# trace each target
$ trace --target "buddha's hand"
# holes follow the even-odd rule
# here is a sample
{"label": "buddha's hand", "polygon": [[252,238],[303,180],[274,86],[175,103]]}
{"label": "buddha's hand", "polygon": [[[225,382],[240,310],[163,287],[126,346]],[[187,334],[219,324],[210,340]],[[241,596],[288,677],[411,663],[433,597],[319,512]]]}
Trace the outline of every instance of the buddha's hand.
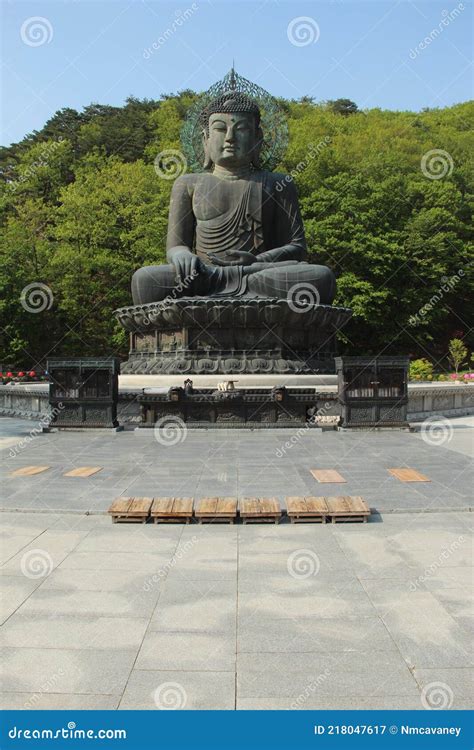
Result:
{"label": "buddha's hand", "polygon": [[208,254],[208,256],[212,261],[214,265],[221,266],[238,266],[236,265],[247,266],[256,262],[257,258],[252,253],[244,251],[233,251],[235,252],[228,253],[225,260],[214,254]]}
{"label": "buddha's hand", "polygon": [[170,261],[174,265],[178,277],[181,282],[190,281],[198,275],[202,266],[200,259],[186,247],[179,247],[174,249],[169,253]]}

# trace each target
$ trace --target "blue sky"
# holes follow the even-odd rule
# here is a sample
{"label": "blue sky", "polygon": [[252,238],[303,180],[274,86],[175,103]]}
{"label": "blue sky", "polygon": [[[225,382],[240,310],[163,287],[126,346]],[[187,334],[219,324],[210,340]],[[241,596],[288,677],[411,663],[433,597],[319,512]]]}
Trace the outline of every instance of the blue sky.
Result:
{"label": "blue sky", "polygon": [[[309,95],[318,100],[346,97],[356,101],[360,108],[419,110],[424,107],[442,107],[472,98],[472,2],[417,0],[364,0],[321,0],[310,2],[275,0],[183,0],[175,2],[156,0],[65,0],[26,2],[19,0],[3,0],[2,88],[3,92],[2,144],[19,141],[25,134],[41,127],[55,111],[66,106],[79,109],[92,102],[121,105],[128,95],[152,98],[187,88],[205,90],[228,71],[234,57],[237,71],[277,95],[293,98]],[[187,9],[187,18],[178,25]]]}

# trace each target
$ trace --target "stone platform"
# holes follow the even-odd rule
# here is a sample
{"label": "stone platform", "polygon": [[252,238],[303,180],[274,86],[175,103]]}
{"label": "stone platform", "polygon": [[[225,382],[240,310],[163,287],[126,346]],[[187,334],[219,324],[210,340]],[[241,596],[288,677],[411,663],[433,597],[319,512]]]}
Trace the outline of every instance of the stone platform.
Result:
{"label": "stone platform", "polygon": [[350,309],[324,305],[306,304],[298,308],[292,300],[283,299],[215,298],[186,298],[121,308],[115,311],[116,320],[130,333],[130,359],[121,368],[123,373],[150,374],[239,374],[244,373],[257,374],[334,373],[334,356],[336,352],[336,332],[348,322],[352,314]]}

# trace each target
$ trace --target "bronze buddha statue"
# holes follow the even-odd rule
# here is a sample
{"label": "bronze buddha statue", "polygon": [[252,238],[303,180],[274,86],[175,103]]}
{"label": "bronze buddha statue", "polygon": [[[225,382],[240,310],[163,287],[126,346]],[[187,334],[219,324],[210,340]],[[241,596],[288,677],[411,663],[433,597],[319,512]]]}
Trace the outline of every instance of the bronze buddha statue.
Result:
{"label": "bronze buddha statue", "polygon": [[167,264],[142,267],[132,277],[133,304],[140,305],[183,297],[219,298],[228,297],[290,299],[294,290],[305,289],[310,304],[330,305],[335,297],[336,283],[334,273],[327,266],[308,264],[304,229],[294,183],[289,176],[261,169],[259,156],[263,140],[260,109],[257,102],[243,92],[231,90],[212,100],[200,113],[204,153],[203,172],[180,175],[174,183],[171,197],[167,241]]}

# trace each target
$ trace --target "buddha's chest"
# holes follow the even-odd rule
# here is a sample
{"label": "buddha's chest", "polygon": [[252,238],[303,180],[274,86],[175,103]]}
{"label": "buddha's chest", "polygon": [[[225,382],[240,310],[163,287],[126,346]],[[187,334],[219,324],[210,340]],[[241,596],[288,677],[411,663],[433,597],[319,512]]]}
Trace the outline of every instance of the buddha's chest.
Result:
{"label": "buddha's chest", "polygon": [[235,208],[245,202],[246,196],[249,189],[249,182],[244,180],[226,181],[215,178],[210,175],[206,179],[200,180],[195,187],[192,204],[193,208],[193,213],[198,221],[207,221],[221,217],[229,213]]}

